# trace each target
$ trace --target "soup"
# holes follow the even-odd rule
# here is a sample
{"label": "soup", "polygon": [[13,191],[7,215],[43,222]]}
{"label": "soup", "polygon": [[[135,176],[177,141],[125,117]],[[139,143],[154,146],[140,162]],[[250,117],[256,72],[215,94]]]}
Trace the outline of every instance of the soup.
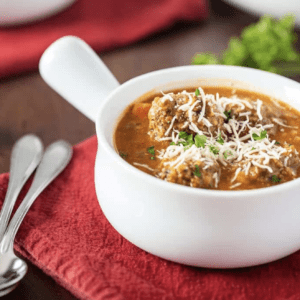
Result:
{"label": "soup", "polygon": [[133,103],[124,112],[115,130],[114,141],[116,150],[126,161],[142,171],[161,179],[170,182],[198,188],[226,190],[242,190],[269,187],[295,179],[300,176],[300,136],[299,127],[300,113],[289,105],[271,98],[265,95],[245,90],[226,87],[197,87],[191,90],[177,90],[169,93],[152,96],[142,102]]}

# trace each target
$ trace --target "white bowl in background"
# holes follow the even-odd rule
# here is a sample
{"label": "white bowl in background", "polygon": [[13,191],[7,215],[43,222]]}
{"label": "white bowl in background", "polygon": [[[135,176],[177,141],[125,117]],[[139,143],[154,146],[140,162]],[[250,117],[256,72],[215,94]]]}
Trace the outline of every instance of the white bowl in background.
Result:
{"label": "white bowl in background", "polygon": [[285,0],[287,1],[279,0],[222,0],[229,4],[245,11],[249,13],[255,14],[260,16],[265,14],[269,14],[277,18],[279,18],[286,14],[290,13],[294,14],[296,18],[295,22],[296,26],[300,27],[300,0]]}
{"label": "white bowl in background", "polygon": [[0,26],[7,26],[18,25],[32,22],[37,21],[56,14],[62,11],[68,7],[76,1],[74,0],[0,0]]}

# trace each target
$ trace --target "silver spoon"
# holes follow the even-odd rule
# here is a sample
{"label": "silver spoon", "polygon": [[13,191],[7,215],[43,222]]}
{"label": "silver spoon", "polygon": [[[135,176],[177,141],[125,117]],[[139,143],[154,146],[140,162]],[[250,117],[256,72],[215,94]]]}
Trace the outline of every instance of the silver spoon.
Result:
{"label": "silver spoon", "polygon": [[19,139],[14,145],[12,150],[10,168],[10,174],[8,187],[5,198],[0,215],[0,242],[2,239],[5,231],[13,208],[20,192],[25,183],[30,176],[39,164],[42,157],[43,150],[43,146],[41,140],[37,136],[30,134],[31,135],[26,135]]}
{"label": "silver spoon", "polygon": [[13,291],[18,285],[18,283],[15,284],[5,289],[1,290],[0,291],[0,297],[4,296]]}
{"label": "silver spoon", "polygon": [[[11,155],[10,172],[8,187],[0,215],[0,241],[2,240],[5,230],[6,230],[9,219],[18,196],[25,183],[41,161],[43,150],[43,146],[41,141],[36,135],[30,134],[22,137],[14,144]],[[4,290],[0,290],[0,297],[12,291],[18,284],[16,284]]]}
{"label": "silver spoon", "polygon": [[64,141],[59,141],[50,145],[46,150],[39,166],[37,169],[33,182],[27,194],[12,219],[5,233],[0,245],[0,289],[3,295],[7,291],[8,294],[11,288],[24,277],[27,271],[27,264],[14,254],[13,247],[15,236],[22,221],[34,201],[45,188],[66,166],[70,161],[72,154],[72,148],[70,144]]}

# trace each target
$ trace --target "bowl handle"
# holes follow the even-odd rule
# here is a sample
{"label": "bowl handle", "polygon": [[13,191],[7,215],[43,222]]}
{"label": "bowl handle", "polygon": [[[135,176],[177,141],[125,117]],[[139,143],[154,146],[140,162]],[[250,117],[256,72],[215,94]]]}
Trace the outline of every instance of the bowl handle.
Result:
{"label": "bowl handle", "polygon": [[119,83],[100,58],[84,41],[77,37],[73,36],[66,36],[57,40],[46,49],[41,58],[39,64],[39,68],[40,74],[47,84],[76,108],[91,120],[95,122],[100,103],[115,89],[119,86]]}

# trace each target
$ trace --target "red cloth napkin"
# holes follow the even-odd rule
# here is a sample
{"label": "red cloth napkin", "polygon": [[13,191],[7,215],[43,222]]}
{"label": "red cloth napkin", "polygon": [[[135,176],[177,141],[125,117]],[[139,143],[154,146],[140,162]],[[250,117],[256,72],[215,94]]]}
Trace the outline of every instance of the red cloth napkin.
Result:
{"label": "red cloth napkin", "polygon": [[106,1],[92,0],[77,0],[72,6],[62,13],[40,22],[35,23],[30,25],[6,28],[0,28],[0,77],[6,76],[25,71],[37,69],[39,58],[47,47],[58,38],[67,35],[74,35],[79,37],[86,41],[95,51],[101,51],[110,49],[125,45],[145,37],[150,34],[172,25],[178,20],[204,20],[208,15],[208,11],[207,0],[125,0],[110,0]]}
{"label": "red cloth napkin", "polygon": [[[278,261],[260,266],[248,268],[228,270],[220,270],[200,268],[186,266],[164,260],[142,250],[133,245],[116,232],[104,216],[97,200],[94,188],[94,164],[97,147],[95,136],[74,147],[74,155],[72,160],[65,170],[41,195],[35,202],[26,216],[17,235],[15,249],[29,259],[77,297],[81,299],[104,300],[215,300],[296,300],[300,299],[300,251]],[[8,174],[1,174],[0,179],[0,204],[3,201],[8,183]],[[23,197],[29,186],[29,182],[22,194]]]}

